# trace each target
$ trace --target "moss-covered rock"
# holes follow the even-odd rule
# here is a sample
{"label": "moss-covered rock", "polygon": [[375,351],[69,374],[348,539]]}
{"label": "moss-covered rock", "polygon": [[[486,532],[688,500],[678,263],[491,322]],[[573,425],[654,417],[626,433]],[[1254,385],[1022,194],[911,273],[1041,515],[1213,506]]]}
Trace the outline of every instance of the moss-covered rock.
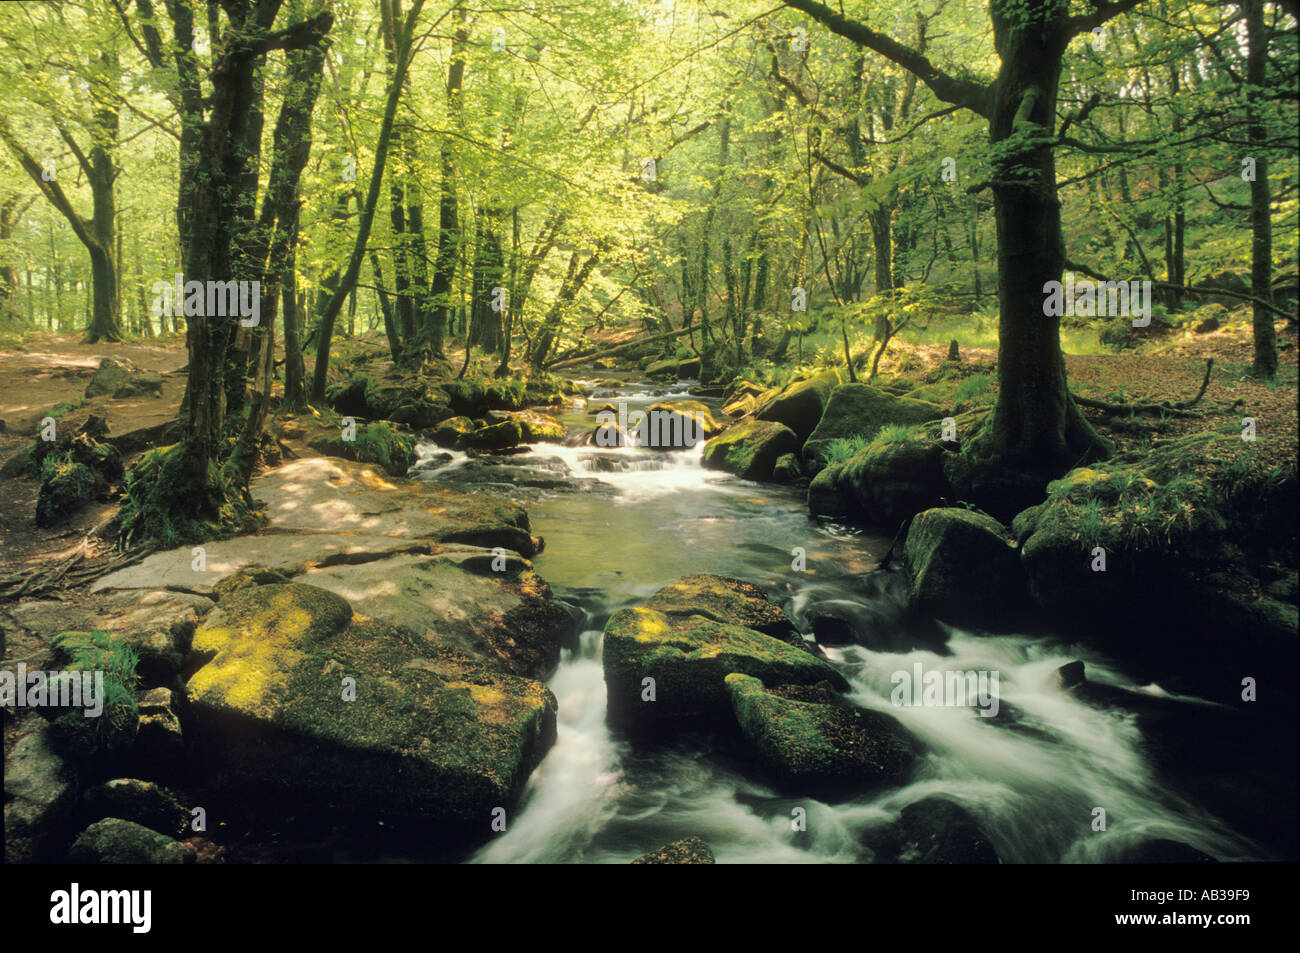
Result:
{"label": "moss-covered rock", "polygon": [[800,444],[807,440],[817,427],[833,391],[840,386],[841,378],[838,371],[831,370],[816,375],[808,379],[793,381],[776,393],[764,397],[752,411],[757,419],[778,422],[790,428],[798,437]]}
{"label": "moss-covered rock", "polygon": [[53,744],[51,727],[42,719],[29,719],[25,733],[13,743],[5,758],[4,769],[4,863],[9,864],[47,861],[53,845],[70,820],[77,800],[77,773],[71,764],[66,763]]}
{"label": "moss-covered rock", "polygon": [[767,392],[762,386],[746,380],[736,380],[726,388],[724,399],[725,403],[722,408],[723,414],[733,418],[747,415],[751,413]]}
{"label": "moss-covered rock", "polygon": [[392,476],[404,476],[416,460],[415,437],[398,432],[394,425],[384,421],[375,421],[358,427],[351,439],[347,439],[345,434],[321,437],[311,442],[312,449],[329,456],[339,457],[363,463],[372,463],[381,467]]}
{"label": "moss-covered rock", "polygon": [[771,480],[777,459],[785,454],[799,451],[799,438],[789,427],[774,421],[749,419],[737,423],[705,445],[703,453],[703,465],[708,468],[724,470],[742,478],[761,482]]}
{"label": "moss-covered rock", "polygon": [[710,574],[694,574],[682,578],[660,589],[642,604],[645,608],[680,618],[699,615],[714,621],[742,626],[802,648],[807,646],[791,621],[779,607],[771,602],[759,587],[741,580]]}
{"label": "moss-covered rock", "polygon": [[848,520],[892,530],[913,514],[937,504],[951,492],[943,471],[944,448],[919,430],[893,427],[885,429],[872,441],[843,463],[833,464],[817,474],[809,486],[809,504],[812,515]]}
{"label": "moss-covered rock", "polygon": [[464,416],[457,416],[442,421],[433,432],[432,439],[441,447],[453,448],[457,447],[464,436],[476,429],[476,424],[471,418]]}
{"label": "moss-covered rock", "polygon": [[741,733],[753,748],[762,766],[783,788],[819,796],[834,796],[901,780],[912,767],[918,746],[892,716],[857,708],[840,699],[828,686],[780,686],[768,691],[761,679],[735,672],[726,677],[725,684]]}
{"label": "moss-covered rock", "polygon": [[[614,613],[604,631],[603,661],[610,722],[620,727],[642,729],[701,727],[730,709],[724,679],[733,672],[751,674],[773,684],[830,682],[841,689],[847,684],[834,668],[802,649],[743,626],[718,622],[701,615],[672,615],[646,608],[627,608]],[[653,700],[649,699],[650,685],[645,679],[653,679]]]}
{"label": "moss-covered rock", "polygon": [[194,649],[208,659],[188,683],[188,709],[201,759],[219,785],[345,810],[424,817],[487,836],[494,807],[512,808],[530,773],[554,739],[556,705],[552,693],[541,683],[492,671],[463,655],[446,650],[401,627],[353,615],[346,601],[326,590],[299,584],[260,586],[238,592],[218,605],[195,634]]}
{"label": "moss-covered rock", "polygon": [[86,399],[114,393],[139,374],[139,370],[126,358],[103,357],[84,393]]}
{"label": "moss-covered rock", "polygon": [[[1297,627],[1294,606],[1279,613],[1252,570],[1273,552],[1294,553],[1297,498],[1295,463],[1267,469],[1256,464],[1253,447],[1233,433],[1202,433],[1156,443],[1149,452],[1120,455],[1102,463],[1075,469],[1047,486],[1047,500],[1018,514],[1012,524],[1032,598],[1061,625],[1084,631],[1091,640],[1111,649],[1122,649],[1125,659],[1177,661],[1183,669],[1263,669],[1281,662],[1294,648]],[[1231,638],[1186,640],[1180,637],[1185,626],[1199,626],[1212,617]]]}
{"label": "moss-covered rock", "polygon": [[63,453],[56,453],[46,456],[41,467],[41,482],[36,504],[35,521],[38,526],[47,527],[55,525],[102,494],[106,487],[94,471]]}
{"label": "moss-covered rock", "polygon": [[859,437],[871,440],[887,425],[911,426],[941,419],[945,415],[942,407],[925,401],[895,396],[879,388],[860,383],[848,383],[836,387],[830,394],[825,410],[803,445],[803,455],[806,467],[814,473],[826,465],[824,451],[833,439]]}
{"label": "moss-covered rock", "polygon": [[120,818],[148,828],[162,834],[174,836],[183,830],[190,815],[173,792],[156,783],[129,778],[116,778],[96,786],[87,791],[82,802],[87,821],[97,821],[106,818]]}
{"label": "moss-covered rock", "polygon": [[[58,634],[52,641],[47,669],[63,673],[60,678],[79,680],[82,685],[81,706],[60,707],[53,704],[54,684],[46,685],[51,697],[40,713],[52,719],[50,742],[57,750],[71,758],[86,759],[121,750],[135,739],[138,728],[138,706],[135,698],[137,654],[131,646],[103,631],[83,632],[70,631]],[[86,674],[93,678],[98,713],[94,714],[84,693]],[[76,697],[71,692],[67,696],[70,701]]]}
{"label": "moss-covered rock", "polygon": [[931,508],[915,515],[909,527],[903,553],[910,580],[910,601],[918,610],[954,624],[997,630],[1014,629],[1023,616],[1026,599],[1025,585],[1017,550],[1008,529],[987,514],[959,507]]}
{"label": "moss-covered rock", "polygon": [[72,863],[89,864],[191,864],[197,859],[193,849],[142,825],[118,818],[108,818],[90,825],[77,837],[70,848],[68,858]]}
{"label": "moss-covered rock", "polygon": [[776,483],[789,485],[800,479],[803,475],[796,454],[790,453],[779,457],[774,467],[772,480]]}
{"label": "moss-covered rock", "polygon": [[715,858],[709,846],[698,838],[691,837],[672,842],[643,855],[632,862],[634,864],[715,864]]}
{"label": "moss-covered rock", "polygon": [[541,442],[560,442],[565,434],[565,426],[553,417],[534,411],[525,410],[516,412],[494,411],[489,413],[488,420],[499,423],[513,420],[519,423],[522,433],[522,442],[532,443]]}
{"label": "moss-covered rock", "polygon": [[485,451],[507,449],[518,445],[524,440],[524,429],[519,420],[511,418],[473,430],[461,436],[459,446],[465,449]]}

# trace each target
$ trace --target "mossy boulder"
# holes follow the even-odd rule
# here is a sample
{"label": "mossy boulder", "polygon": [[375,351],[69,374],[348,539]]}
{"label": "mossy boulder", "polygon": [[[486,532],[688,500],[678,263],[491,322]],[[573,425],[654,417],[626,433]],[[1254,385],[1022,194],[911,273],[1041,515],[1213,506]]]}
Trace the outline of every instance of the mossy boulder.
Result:
{"label": "mossy boulder", "polygon": [[750,414],[768,391],[760,385],[743,379],[739,379],[728,385],[724,393],[724,404],[722,408],[722,413],[733,418]]}
{"label": "mossy boulder", "polygon": [[431,391],[421,384],[381,386],[374,388],[367,395],[368,413],[364,414],[367,418],[388,420],[418,430],[430,430],[454,415],[449,401],[441,390]]}
{"label": "mossy boulder", "polygon": [[363,463],[374,463],[393,476],[404,476],[416,461],[415,438],[399,432],[394,425],[384,421],[375,421],[357,427],[351,439],[347,439],[347,433],[319,438],[311,442],[311,448],[328,456],[339,457]]}
{"label": "mossy boulder", "polygon": [[140,373],[137,367],[126,358],[103,357],[84,393],[86,399],[112,394],[123,387]]}
{"label": "mossy boulder", "polygon": [[831,392],[824,412],[803,444],[802,452],[806,467],[814,474],[826,465],[824,454],[826,448],[834,439],[860,437],[871,440],[887,425],[912,426],[940,419],[945,415],[942,406],[926,401],[896,396],[872,385],[848,382],[837,387]]}
{"label": "mossy boulder", "polygon": [[506,449],[519,445],[524,440],[524,429],[519,420],[512,418],[475,429],[461,436],[459,446],[465,449],[488,451]]}
{"label": "mossy boulder", "polygon": [[698,615],[719,622],[742,626],[802,648],[807,645],[780,607],[769,601],[765,593],[757,586],[737,579],[710,574],[693,574],[682,578],[660,589],[642,604],[645,608],[680,618]]}
{"label": "mossy boulder", "polygon": [[706,843],[698,838],[691,837],[678,840],[646,853],[632,862],[634,864],[715,864],[714,854]]}
{"label": "mossy boulder", "polygon": [[[86,760],[121,750],[135,739],[138,729],[138,707],[135,697],[137,655],[132,647],[102,631],[85,632],[67,631],[53,637],[46,669],[63,673],[59,678],[81,681],[82,705],[62,708],[54,704],[55,682],[46,683],[50,698],[41,713],[52,720],[50,740],[56,749],[69,757]],[[91,676],[99,712],[94,715],[84,693],[86,675]],[[70,692],[66,697],[71,701],[76,697]]]}
{"label": "mossy boulder", "polygon": [[[731,719],[715,720],[730,710],[724,679],[735,671],[753,675],[773,684],[830,682],[841,690],[848,685],[836,670],[807,651],[743,626],[718,622],[701,615],[673,615],[647,608],[625,608],[615,613],[605,626],[603,653],[609,720],[617,727],[641,730],[669,730],[723,724]],[[648,695],[653,684],[653,701]]]}
{"label": "mossy boulder", "polygon": [[[1297,498],[1295,463],[1266,468],[1255,460],[1255,449],[1234,429],[1231,433],[1209,432],[1156,442],[1149,451],[1120,455],[1101,463],[1075,469],[1048,485],[1046,501],[1020,512],[1012,523],[1031,597],[1062,627],[1083,632],[1093,643],[1121,652],[1126,660],[1152,661],[1209,677],[1211,670],[1263,670],[1280,663],[1294,650],[1297,617],[1294,607],[1267,594],[1253,568],[1275,552],[1294,553]],[[1185,627],[1199,627],[1210,617],[1231,637],[1189,640],[1182,637]]]}
{"label": "mossy boulder", "polygon": [[900,782],[912,767],[919,747],[895,719],[882,713],[857,708],[839,698],[828,686],[785,685],[767,689],[761,679],[735,672],[726,677],[725,684],[740,731],[755,752],[761,765],[782,788],[816,796],[839,796],[877,785]]}
{"label": "mossy boulder", "polygon": [[910,603],[921,611],[952,624],[998,630],[1013,627],[1022,617],[1027,598],[1019,554],[1007,528],[987,514],[960,507],[932,508],[917,514],[910,524],[903,553],[910,580]]}
{"label": "mossy boulder", "polygon": [[513,420],[519,423],[522,433],[522,442],[532,443],[541,442],[560,442],[565,434],[565,426],[553,417],[536,411],[525,410],[516,412],[496,411],[488,413],[488,420],[497,423]]}
{"label": "mossy boulder", "polygon": [[842,519],[892,530],[913,514],[937,504],[951,492],[943,471],[944,449],[921,432],[895,428],[883,432],[848,460],[828,467],[817,474],[808,488],[811,515]]}
{"label": "mossy boulder", "polygon": [[35,517],[36,525],[50,528],[103,494],[106,488],[104,483],[93,470],[61,453],[47,455],[41,466],[41,482],[37,499]]}
{"label": "mossy boulder", "polygon": [[488,836],[494,807],[512,808],[527,778],[555,737],[556,702],[544,684],[494,671],[463,655],[445,650],[402,627],[354,615],[347,601],[324,589],[295,583],[247,588],[222,601],[195,634],[194,650],[207,660],[188,683],[186,707],[200,758],[217,785],[271,797],[381,815],[414,816],[449,824],[471,836]]}
{"label": "mossy boulder", "polygon": [[773,421],[750,419],[739,422],[706,443],[703,452],[703,465],[707,468],[724,470],[742,478],[761,482],[770,480],[777,460],[784,454],[798,451],[799,439],[795,432],[783,424]]}
{"label": "mossy boulder", "polygon": [[486,379],[472,379],[466,378],[442,382],[441,386],[448,396],[452,410],[457,414],[478,418],[484,417],[489,410],[519,410],[531,404],[563,404],[563,396],[557,380],[547,378],[526,381],[518,378]]}
{"label": "mossy boulder", "polygon": [[118,818],[107,818],[90,825],[74,841],[69,851],[69,862],[82,864],[186,864],[195,862],[196,855],[193,849],[140,824]]}
{"label": "mossy boulder", "polygon": [[774,467],[772,480],[776,483],[789,485],[800,479],[803,475],[796,454],[790,453],[779,457]]}
{"label": "mossy boulder", "polygon": [[328,405],[341,415],[370,419],[375,416],[374,410],[379,386],[372,378],[363,374],[355,374],[344,384],[330,385],[325,392]]}
{"label": "mossy boulder", "polygon": [[785,425],[795,432],[801,444],[813,433],[822,417],[832,393],[842,382],[838,371],[830,370],[804,380],[793,381],[777,392],[764,397],[755,407],[752,412],[757,419],[775,421]]}
{"label": "mossy boulder", "polygon": [[52,526],[93,500],[107,500],[112,486],[120,482],[124,475],[122,456],[116,448],[99,440],[107,430],[101,418],[92,417],[77,431],[54,442],[38,441],[30,447],[26,459],[15,462],[15,474],[22,475],[38,464],[41,484],[37,499],[35,518],[38,526]]}
{"label": "mossy boulder", "polygon": [[463,437],[476,429],[476,424],[471,418],[464,416],[457,416],[441,421],[432,434],[432,439],[441,447],[453,448],[458,447]]}
{"label": "mossy boulder", "polygon": [[42,719],[28,719],[26,732],[13,743],[5,758],[4,769],[4,860],[6,864],[48,861],[51,847],[70,819],[77,800],[77,773],[73,766],[65,761],[53,744],[51,727]]}
{"label": "mossy boulder", "polygon": [[95,786],[85,793],[83,807],[88,819],[96,821],[106,818],[120,818],[143,826],[162,834],[174,836],[184,829],[190,815],[173,792],[156,783],[130,778],[116,778]]}

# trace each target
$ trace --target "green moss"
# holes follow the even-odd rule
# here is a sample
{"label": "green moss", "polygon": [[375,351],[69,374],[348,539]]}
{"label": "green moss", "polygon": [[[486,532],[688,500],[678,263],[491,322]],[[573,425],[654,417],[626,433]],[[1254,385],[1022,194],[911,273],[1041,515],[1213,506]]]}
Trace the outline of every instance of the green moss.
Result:
{"label": "green moss", "polygon": [[[195,633],[194,648],[210,658],[187,686],[192,709],[226,774],[251,783],[267,783],[283,790],[376,810],[386,807],[486,825],[490,807],[510,804],[554,735],[555,700],[543,684],[495,672],[400,627],[353,615],[349,605],[337,595],[310,586],[291,584],[246,588],[223,600]],[[355,679],[353,698],[342,698],[343,677]]]}
{"label": "green moss", "polygon": [[892,717],[846,705],[826,689],[786,690],[783,695],[768,691],[760,679],[736,672],[725,677],[725,686],[742,733],[755,750],[762,764],[783,783],[804,791],[851,790],[867,784],[893,782],[904,776],[914,760],[917,746]]}
{"label": "green moss", "polygon": [[784,454],[798,452],[799,440],[795,433],[784,425],[774,421],[750,419],[736,424],[706,444],[703,453],[703,465],[709,468],[725,470],[746,479],[761,481],[770,479],[777,459]]}
{"label": "green moss", "polygon": [[[788,682],[810,684],[825,680],[843,688],[846,683],[835,669],[804,650],[744,626],[718,622],[701,615],[670,615],[647,608],[628,608],[615,613],[605,627],[603,657],[611,720],[620,725],[646,725],[687,722],[728,709],[724,678],[732,672],[742,672],[779,683]],[[642,701],[643,678],[654,678],[657,698],[654,702]]]}
{"label": "green moss", "polygon": [[63,451],[47,455],[41,465],[41,482],[36,505],[35,519],[38,526],[49,527],[94,499],[104,486],[92,469],[84,464],[73,460],[69,452]]}
{"label": "green moss", "polygon": [[393,476],[403,477],[414,463],[416,458],[414,437],[400,433],[386,421],[374,421],[357,428],[353,440],[344,439],[343,434],[319,438],[311,442],[311,448],[327,455],[340,457],[363,463],[374,463]]}
{"label": "green moss", "polygon": [[117,518],[119,540],[123,546],[154,543],[166,548],[256,530],[262,520],[247,489],[233,486],[224,475],[218,461],[202,458],[182,442],[146,451],[127,472],[122,503]]}
{"label": "green moss", "polygon": [[135,696],[138,679],[136,672],[139,656],[131,645],[112,638],[106,631],[63,632],[51,641],[50,669],[78,673],[85,672],[102,673],[103,707],[98,717],[86,717],[83,707],[57,713],[52,724],[52,738],[60,751],[72,757],[84,758],[120,748],[134,739],[138,725],[138,709]]}

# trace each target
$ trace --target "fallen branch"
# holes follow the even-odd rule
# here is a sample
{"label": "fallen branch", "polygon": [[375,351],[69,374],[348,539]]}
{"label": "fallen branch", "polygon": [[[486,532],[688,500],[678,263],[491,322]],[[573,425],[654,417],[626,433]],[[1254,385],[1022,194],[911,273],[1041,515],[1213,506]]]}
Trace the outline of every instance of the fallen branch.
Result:
{"label": "fallen branch", "polygon": [[1191,399],[1175,403],[1113,403],[1072,395],[1076,403],[1083,407],[1100,410],[1108,414],[1134,413],[1183,417],[1198,417],[1202,415],[1189,409],[1201,400],[1208,387],[1210,381],[1214,359],[1208,358],[1206,364],[1205,372],[1200,388],[1195,396]]}
{"label": "fallen branch", "polygon": [[[640,338],[618,345],[603,352],[603,356],[611,356],[638,346],[672,338],[678,337],[689,332],[693,328],[688,327],[645,338]],[[600,348],[589,348],[583,353],[566,357],[565,359],[546,364],[548,370],[577,364],[601,352]]]}

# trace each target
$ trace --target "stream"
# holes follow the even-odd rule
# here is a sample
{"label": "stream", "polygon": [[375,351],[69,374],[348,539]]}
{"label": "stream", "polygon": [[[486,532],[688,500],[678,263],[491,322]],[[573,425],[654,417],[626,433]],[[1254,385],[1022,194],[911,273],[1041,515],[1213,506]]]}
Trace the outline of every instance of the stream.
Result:
{"label": "stream", "polygon": [[[1133,715],[1092,707],[1056,687],[1055,671],[1070,660],[1083,659],[1090,682],[1161,696],[1160,687],[1135,685],[1111,662],[1084,648],[1043,638],[979,635],[910,615],[903,572],[875,570],[891,539],[809,518],[803,491],[741,480],[700,466],[702,446],[673,452],[535,444],[524,454],[475,460],[422,443],[414,476],[467,490],[500,492],[523,504],[546,549],[534,559],[536,570],[585,621],[576,649],[566,649],[549,685],[558,700],[558,740],[529,780],[522,803],[503,831],[468,859],[488,863],[625,863],[667,842],[694,835],[706,841],[720,863],[872,862],[870,844],[909,804],[937,794],[958,802],[974,816],[1004,863],[1113,862],[1146,839],[1170,838],[1222,861],[1265,859],[1267,852],[1227,827],[1204,807],[1175,792],[1151,763]],[[826,657],[850,681],[852,702],[896,716],[926,747],[912,781],[831,804],[779,794],[751,776],[724,743],[691,737],[675,747],[640,749],[612,735],[605,723],[605,691],[600,658],[602,628],[611,613],[688,574],[705,572],[738,578],[761,586],[807,636],[817,615],[829,612],[851,623],[861,643],[825,647]],[[983,718],[977,708],[898,707],[891,703],[891,674],[918,664],[930,669],[998,672],[1001,715]],[[616,393],[631,410],[688,393],[632,383]],[[572,431],[592,428],[595,417],[572,407],[555,415]],[[1092,831],[1093,809],[1101,806],[1109,822],[1104,834]],[[795,546],[806,551],[806,570],[793,569]],[[799,807],[806,813],[805,830],[792,821]]]}

